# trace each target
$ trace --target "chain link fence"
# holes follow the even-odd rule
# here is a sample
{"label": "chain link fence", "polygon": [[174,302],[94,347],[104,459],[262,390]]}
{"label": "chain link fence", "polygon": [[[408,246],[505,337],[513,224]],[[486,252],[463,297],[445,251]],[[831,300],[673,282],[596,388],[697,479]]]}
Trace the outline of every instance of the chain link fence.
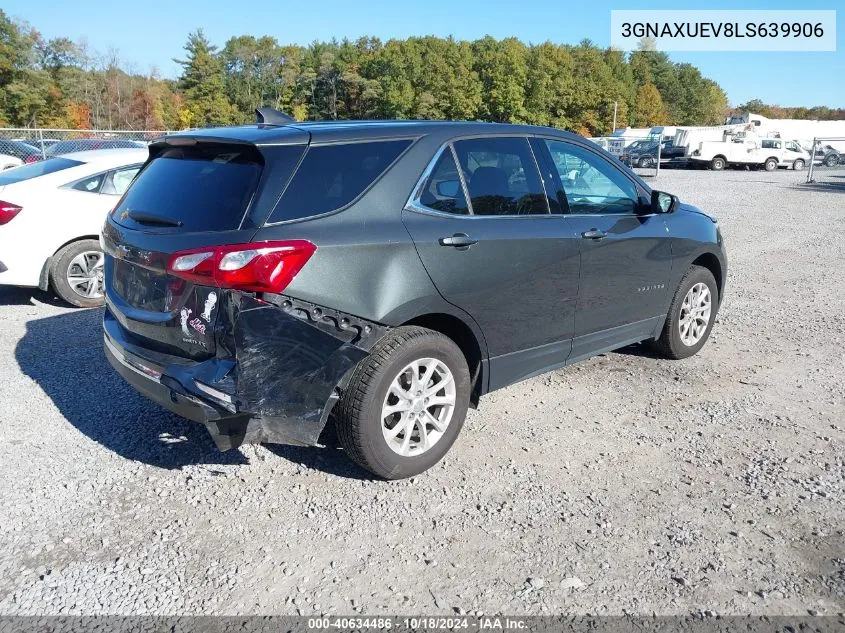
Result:
{"label": "chain link fence", "polygon": [[165,130],[81,130],[30,128],[0,128],[0,170],[42,160],[55,156],[90,150],[122,148],[143,148],[154,139],[172,132]]}
{"label": "chain link fence", "polygon": [[830,191],[835,190],[845,192],[845,137],[829,137],[825,138],[814,138],[810,163],[807,175],[807,185],[813,188]]}

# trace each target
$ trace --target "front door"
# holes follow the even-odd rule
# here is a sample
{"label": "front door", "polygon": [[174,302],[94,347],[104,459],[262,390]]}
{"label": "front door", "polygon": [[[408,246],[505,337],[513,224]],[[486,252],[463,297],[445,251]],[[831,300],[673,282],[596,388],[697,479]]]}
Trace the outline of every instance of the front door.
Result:
{"label": "front door", "polygon": [[490,389],[498,388],[549,367],[565,363],[571,349],[578,284],[579,248],[563,215],[551,212],[528,140],[522,137],[490,137],[459,140],[445,147],[402,218],[410,233],[423,263],[442,297],[465,311],[478,323],[485,337],[490,356]]}
{"label": "front door", "polygon": [[668,302],[669,282],[672,260],[668,230],[662,215],[643,212],[642,198],[645,192],[618,166],[603,156],[580,144],[548,139],[544,144],[555,167],[568,209],[567,221],[580,246],[581,256],[580,286],[576,309],[572,361],[644,338],[653,332]]}

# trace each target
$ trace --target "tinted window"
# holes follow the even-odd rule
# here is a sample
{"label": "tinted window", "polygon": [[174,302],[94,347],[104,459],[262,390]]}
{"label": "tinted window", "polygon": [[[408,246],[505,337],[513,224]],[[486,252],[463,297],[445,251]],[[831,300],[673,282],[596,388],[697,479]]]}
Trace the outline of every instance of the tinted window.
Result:
{"label": "tinted window", "polygon": [[181,222],[185,231],[201,231],[232,230],[238,228],[256,189],[262,170],[261,156],[255,149],[230,146],[199,145],[166,149],[145,167],[113,213],[118,222],[131,221],[121,217],[122,212],[131,210],[148,213]]}
{"label": "tinted window", "polygon": [[79,181],[72,186],[73,190],[91,193],[99,193],[101,187],[106,173],[101,173],[89,177]]}
{"label": "tinted window", "polygon": [[83,164],[81,162],[63,158],[53,158],[47,160],[29,164],[5,171],[0,172],[0,186],[8,185],[56,172]]}
{"label": "tinted window", "polygon": [[469,210],[457,167],[450,148],[448,146],[441,154],[428,180],[419,196],[419,202],[428,208],[447,213],[468,214]]}
{"label": "tinted window", "polygon": [[309,217],[336,210],[349,204],[371,185],[410,144],[410,140],[365,142],[309,147],[303,160],[269,219],[269,223]]}
{"label": "tinted window", "polygon": [[571,214],[607,214],[634,213],[638,199],[636,187],[617,167],[602,157],[576,145],[560,141],[545,140],[560,179],[568,205]]}
{"label": "tinted window", "polygon": [[472,213],[476,215],[505,215],[548,214],[549,210],[537,168],[527,140],[523,138],[481,138],[454,142],[454,146],[463,172],[469,195]]}
{"label": "tinted window", "polygon": [[123,195],[130,185],[140,169],[140,165],[133,166],[112,171],[107,174],[100,194],[113,195]]}

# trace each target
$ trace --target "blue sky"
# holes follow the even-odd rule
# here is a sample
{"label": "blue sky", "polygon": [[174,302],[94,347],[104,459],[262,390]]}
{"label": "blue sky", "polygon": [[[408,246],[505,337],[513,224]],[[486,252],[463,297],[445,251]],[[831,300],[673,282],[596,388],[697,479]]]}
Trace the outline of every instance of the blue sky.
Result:
{"label": "blue sky", "polygon": [[91,48],[101,53],[117,48],[124,64],[141,73],[156,67],[163,76],[175,77],[180,69],[171,59],[182,55],[182,47],[189,32],[201,26],[212,41],[220,46],[231,36],[245,34],[274,36],[282,43],[306,44],[314,40],[372,35],[385,39],[415,35],[452,35],[461,39],[473,39],[489,34],[499,38],[513,35],[527,42],[576,43],[586,37],[603,46],[609,45],[610,9],[744,8],[771,9],[842,9],[837,16],[837,52],[728,53],[671,53],[672,60],[693,63],[725,89],[733,106],[755,97],[785,106],[814,105],[845,107],[845,45],[841,17],[845,12],[840,0],[805,4],[775,0],[741,3],[713,0],[705,5],[680,1],[627,2],[546,0],[520,0],[515,3],[489,0],[428,0],[405,2],[330,0],[286,2],[247,0],[149,0],[119,3],[90,0],[4,0],[3,9],[12,17],[26,20],[46,37],[66,36],[76,40],[85,38]]}

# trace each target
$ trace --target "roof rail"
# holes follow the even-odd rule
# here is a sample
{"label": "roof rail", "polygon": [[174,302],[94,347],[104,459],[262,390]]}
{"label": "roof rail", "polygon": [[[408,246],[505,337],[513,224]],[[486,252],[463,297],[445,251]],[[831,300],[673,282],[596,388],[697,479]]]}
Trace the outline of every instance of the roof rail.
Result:
{"label": "roof rail", "polygon": [[285,125],[294,122],[296,120],[284,112],[268,107],[264,107],[255,109],[256,117],[256,123],[260,124],[275,125]]}

